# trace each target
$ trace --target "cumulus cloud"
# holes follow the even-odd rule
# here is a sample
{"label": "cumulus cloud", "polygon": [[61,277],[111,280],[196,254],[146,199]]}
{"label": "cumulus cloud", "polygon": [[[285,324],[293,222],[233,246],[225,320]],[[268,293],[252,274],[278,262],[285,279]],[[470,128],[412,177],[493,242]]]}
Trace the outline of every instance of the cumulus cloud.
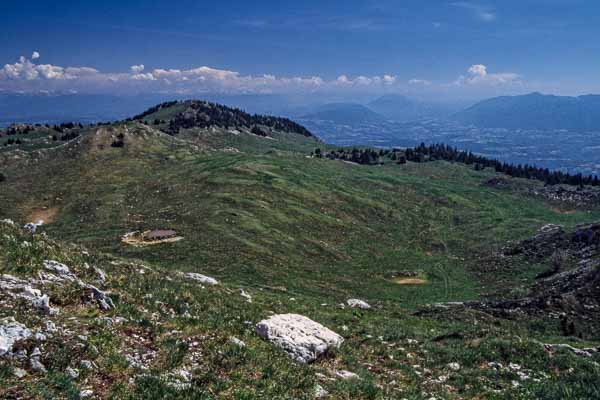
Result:
{"label": "cumulus cloud", "polygon": [[40,53],[36,51],[34,51],[31,56],[32,61],[33,60],[37,60],[36,59],[40,58]]}
{"label": "cumulus cloud", "polygon": [[354,78],[350,78],[346,75],[342,75],[338,77],[334,83],[338,86],[351,87],[356,87],[375,86],[379,87],[392,85],[396,83],[397,79],[395,76],[388,75],[370,77],[364,76],[358,76]]}
{"label": "cumulus cloud", "polygon": [[277,77],[273,75],[243,75],[235,71],[213,68],[205,66],[183,70],[158,68],[148,71],[143,64],[132,65],[128,72],[118,73],[101,72],[92,67],[65,67],[47,64],[36,64],[33,55],[30,59],[23,57],[13,64],[6,64],[0,71],[0,90],[54,90],[88,92],[114,92],[125,91],[148,92],[197,93],[213,92],[218,93],[270,93],[294,91],[341,90],[375,90],[379,88],[390,87],[397,83],[397,78],[391,75],[350,77],[343,75],[331,82],[317,76],[301,77]]}
{"label": "cumulus cloud", "polygon": [[487,66],[480,64],[475,64],[468,68],[468,75],[462,75],[452,84],[456,86],[475,85],[488,85],[495,86],[517,84],[521,84],[522,82],[519,74],[506,72],[504,73],[489,73]]}
{"label": "cumulus cloud", "polygon": [[131,72],[134,74],[138,74],[145,70],[145,66],[142,64],[138,65],[134,65],[130,67]]}

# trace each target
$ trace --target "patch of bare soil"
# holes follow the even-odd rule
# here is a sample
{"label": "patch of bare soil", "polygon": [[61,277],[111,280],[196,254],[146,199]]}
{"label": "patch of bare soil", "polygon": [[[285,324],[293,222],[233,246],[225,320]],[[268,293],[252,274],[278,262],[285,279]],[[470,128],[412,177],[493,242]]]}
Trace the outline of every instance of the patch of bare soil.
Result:
{"label": "patch of bare soil", "polygon": [[421,285],[426,284],[429,282],[427,280],[419,278],[405,278],[399,277],[393,279],[393,282],[400,285]]}
{"label": "patch of bare soil", "polygon": [[45,207],[41,208],[36,208],[31,210],[27,217],[27,221],[32,222],[36,222],[42,220],[46,224],[53,222],[58,212],[58,207]]}

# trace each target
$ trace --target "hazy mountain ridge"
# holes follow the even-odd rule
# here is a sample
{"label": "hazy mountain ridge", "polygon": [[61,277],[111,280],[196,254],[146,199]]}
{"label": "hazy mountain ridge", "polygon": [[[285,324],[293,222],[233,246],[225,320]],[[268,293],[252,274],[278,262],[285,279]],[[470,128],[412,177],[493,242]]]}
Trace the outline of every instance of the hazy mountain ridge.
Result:
{"label": "hazy mountain ridge", "polygon": [[369,108],[391,120],[401,122],[411,121],[425,119],[443,119],[458,111],[464,107],[464,102],[445,102],[447,103],[416,100],[402,95],[385,95],[367,104]]}
{"label": "hazy mountain ridge", "polygon": [[505,96],[493,98],[482,101],[467,109],[453,115],[451,118],[462,123],[481,127],[494,128],[521,129],[543,129],[550,130],[562,129],[587,131],[592,130],[600,130],[600,95],[588,95],[576,97],[546,95],[538,93],[532,93],[527,95],[517,96]]}
{"label": "hazy mountain ridge", "polygon": [[386,118],[365,106],[357,103],[330,103],[318,107],[311,113],[301,116],[300,119],[321,120],[331,121],[335,123],[349,125],[366,123],[383,122]]}

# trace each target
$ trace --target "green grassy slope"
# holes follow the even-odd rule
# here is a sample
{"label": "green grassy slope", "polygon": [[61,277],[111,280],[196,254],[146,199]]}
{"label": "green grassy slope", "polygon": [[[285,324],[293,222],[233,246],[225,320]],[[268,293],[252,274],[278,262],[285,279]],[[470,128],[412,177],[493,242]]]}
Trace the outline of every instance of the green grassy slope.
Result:
{"label": "green grassy slope", "polygon": [[[110,148],[110,139],[95,134],[75,148],[75,153],[64,151],[39,163],[41,168],[8,170],[1,201],[5,204],[15,204],[16,208],[3,210],[3,216],[25,221],[37,208],[48,207],[57,211],[46,231],[50,234],[124,256],[136,257],[162,264],[176,264],[178,269],[191,270],[201,269],[222,278],[259,286],[287,286],[289,290],[342,298],[350,294],[376,300],[398,302],[406,306],[430,302],[474,298],[481,292],[467,271],[474,254],[484,254],[509,240],[526,237],[548,221],[570,224],[595,218],[584,212],[559,213],[530,198],[481,186],[487,175],[444,162],[419,165],[359,166],[341,162],[308,158],[303,154],[236,154],[214,151],[200,151],[161,133],[147,138],[133,134],[124,148]],[[175,228],[186,240],[171,245],[135,248],[122,244],[119,239],[125,232],[161,227]],[[392,282],[392,276],[403,271],[417,272],[428,277],[430,284],[419,288],[406,288]]]}

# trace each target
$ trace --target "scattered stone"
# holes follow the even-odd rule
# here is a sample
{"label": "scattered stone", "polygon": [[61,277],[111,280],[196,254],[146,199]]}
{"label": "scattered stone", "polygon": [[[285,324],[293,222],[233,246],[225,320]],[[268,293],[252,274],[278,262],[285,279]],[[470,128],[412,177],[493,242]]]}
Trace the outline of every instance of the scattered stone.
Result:
{"label": "scattered stone", "polygon": [[79,373],[77,370],[70,367],[67,367],[65,371],[66,374],[72,379],[76,379],[79,377]]}
{"label": "scattered stone", "polygon": [[509,365],[508,367],[510,370],[517,371],[521,370],[522,367],[518,364],[513,363],[509,363]]}
{"label": "scattered stone", "polygon": [[339,371],[335,371],[335,376],[343,380],[345,380],[360,379],[360,377],[355,373],[345,370],[337,370]]}
{"label": "scattered stone", "polygon": [[39,356],[40,355],[36,356],[32,356],[32,358],[30,358],[30,366],[33,371],[42,373],[46,373],[47,371],[45,367],[41,362]]}
{"label": "scattered stone", "polygon": [[586,187],[582,188],[574,186],[564,185],[550,185],[540,188],[530,189],[531,195],[542,197],[546,199],[561,203],[566,203],[568,204],[582,207],[583,206],[597,205],[600,201],[600,190],[595,187]]}
{"label": "scattered stone", "polygon": [[370,309],[371,307],[369,304],[362,300],[358,299],[349,299],[348,301],[347,299],[347,303],[351,308]]}
{"label": "scattered stone", "polygon": [[31,222],[26,224],[23,228],[33,234],[36,233],[37,229],[44,224],[44,220],[40,220],[36,222]]}
{"label": "scattered stone", "polygon": [[329,395],[329,394],[321,385],[317,384],[315,386],[314,392],[314,396],[316,399],[320,399],[325,397]]}
{"label": "scattered stone", "polygon": [[80,391],[79,397],[82,398],[87,398],[92,397],[94,393],[93,391],[89,389],[85,389],[85,390]]}
{"label": "scattered stone", "polygon": [[256,330],[258,335],[270,341],[282,349],[295,360],[302,363],[308,363],[314,361],[320,356],[327,352],[331,348],[338,348],[343,343],[344,339],[338,334],[318,323],[304,316],[296,314],[279,314],[262,321],[256,325]]}
{"label": "scattered stone", "polygon": [[230,340],[231,343],[241,348],[246,347],[246,343],[241,340],[235,337],[231,337]]}
{"label": "scattered stone", "polygon": [[80,363],[80,367],[83,369],[88,370],[92,370],[94,367],[94,363],[88,360],[81,360]]}
{"label": "scattered stone", "polygon": [[452,362],[448,364],[447,363],[448,368],[449,368],[454,371],[459,371],[461,368],[460,364],[456,362]]}
{"label": "scattered stone", "polygon": [[53,333],[57,331],[57,328],[54,322],[47,320],[49,321],[45,321],[45,330],[48,332]]}
{"label": "scattered stone", "polygon": [[109,326],[118,325],[116,324],[121,324],[127,321],[127,319],[123,317],[118,316],[116,317],[103,317],[96,319],[99,321],[104,323]]}
{"label": "scattered stone", "polygon": [[186,382],[190,382],[192,379],[192,375],[188,370],[184,369],[180,369],[180,370],[176,372],[176,375]]}
{"label": "scattered stone", "polygon": [[250,295],[243,290],[245,289],[240,289],[240,295],[247,300],[248,303],[252,303],[252,299],[251,295]]}
{"label": "scattered stone", "polygon": [[58,310],[50,307],[49,302],[49,297],[45,295],[39,290],[32,287],[29,282],[11,275],[5,274],[0,276],[0,289],[6,291],[17,292],[9,294],[13,297],[23,298],[30,302],[33,307],[40,310],[48,314],[54,314],[58,313]]}
{"label": "scattered stone", "polygon": [[197,281],[201,283],[213,285],[217,285],[218,283],[219,282],[215,279],[201,274],[189,272],[182,275],[186,278]]}
{"label": "scattered stone", "polygon": [[13,317],[9,317],[0,320],[0,356],[10,353],[14,344],[20,340],[24,340],[32,336],[32,332],[24,325],[18,322],[17,323]]}
{"label": "scattered stone", "polygon": [[92,294],[92,298],[98,302],[98,304],[102,310],[108,310],[115,307],[113,302],[111,298],[104,292],[100,290],[94,286],[89,284],[85,286],[90,290]]}
{"label": "scattered stone", "polygon": [[104,285],[106,282],[107,277],[105,272],[101,269],[94,266],[93,269],[96,274],[97,274],[97,278],[98,282],[102,285]]}
{"label": "scattered stone", "polygon": [[56,261],[50,260],[44,260],[43,263],[44,268],[50,271],[58,273],[60,275],[71,275],[71,273],[69,267],[63,264]]}
{"label": "scattered stone", "polygon": [[26,376],[27,374],[28,373],[24,370],[20,368],[14,368],[13,373],[14,376],[18,378],[22,378]]}
{"label": "scattered stone", "polygon": [[585,357],[592,357],[594,353],[600,352],[600,348],[589,348],[579,349],[572,346],[568,344],[543,344],[544,348],[549,351],[552,351],[560,349],[565,349],[573,353],[578,356]]}

